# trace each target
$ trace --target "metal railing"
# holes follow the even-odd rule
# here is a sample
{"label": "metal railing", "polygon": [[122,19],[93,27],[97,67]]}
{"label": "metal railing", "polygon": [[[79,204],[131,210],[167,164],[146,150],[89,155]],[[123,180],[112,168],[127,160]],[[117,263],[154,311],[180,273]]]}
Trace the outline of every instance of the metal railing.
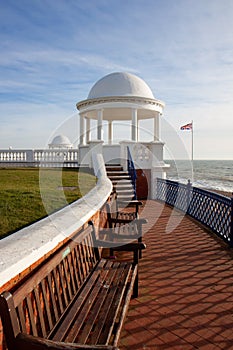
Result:
{"label": "metal railing", "polygon": [[175,181],[159,179],[158,177],[157,182],[157,200],[163,201],[167,204],[171,205],[184,212],[214,232],[231,246],[233,246],[233,197],[229,198],[222,195],[199,188],[193,187],[189,180],[187,185],[179,183]]}
{"label": "metal railing", "polygon": [[129,147],[127,145],[127,166],[128,172],[131,178],[132,183],[134,191],[134,195],[133,199],[137,199],[136,189],[136,185],[137,175],[133,160],[131,155]]}

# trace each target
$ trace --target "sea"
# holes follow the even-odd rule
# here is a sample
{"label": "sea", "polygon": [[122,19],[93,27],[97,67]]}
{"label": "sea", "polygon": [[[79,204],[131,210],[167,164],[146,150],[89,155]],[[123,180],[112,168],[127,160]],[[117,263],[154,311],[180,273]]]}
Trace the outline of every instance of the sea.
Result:
{"label": "sea", "polygon": [[209,190],[215,190],[227,192],[233,192],[233,160],[194,160],[192,165],[191,161],[185,160],[166,160],[165,163],[170,164],[170,168],[167,171],[167,179],[178,181],[182,183],[187,183],[188,179],[192,182],[193,186],[200,187]]}

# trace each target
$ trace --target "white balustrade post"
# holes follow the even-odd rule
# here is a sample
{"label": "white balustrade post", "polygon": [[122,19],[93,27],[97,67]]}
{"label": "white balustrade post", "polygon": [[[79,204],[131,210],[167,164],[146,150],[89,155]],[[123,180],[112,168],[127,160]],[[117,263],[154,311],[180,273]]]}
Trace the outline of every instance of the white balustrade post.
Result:
{"label": "white balustrade post", "polygon": [[137,109],[132,109],[132,120],[131,131],[132,129],[131,133],[131,137],[132,141],[136,141],[137,143],[138,139],[138,126],[137,113]]}
{"label": "white balustrade post", "polygon": [[158,114],[154,117],[154,141],[159,141],[160,137],[160,113],[156,113]]}
{"label": "white balustrade post", "polygon": [[98,110],[98,118],[97,133],[97,138],[99,141],[103,140],[103,110],[101,109],[102,110]]}
{"label": "white balustrade post", "polygon": [[26,162],[31,163],[35,162],[34,161],[34,150],[26,150]]}
{"label": "white balustrade post", "polygon": [[85,118],[86,122],[86,143],[88,143],[91,139],[90,123],[90,119],[89,118]]}
{"label": "white balustrade post", "polygon": [[84,118],[80,113],[79,117],[80,115],[80,143],[79,141],[80,145],[82,145],[84,144]]}
{"label": "white balustrade post", "polygon": [[113,125],[112,121],[109,121],[108,124],[108,143],[111,144],[112,144],[113,134]]}

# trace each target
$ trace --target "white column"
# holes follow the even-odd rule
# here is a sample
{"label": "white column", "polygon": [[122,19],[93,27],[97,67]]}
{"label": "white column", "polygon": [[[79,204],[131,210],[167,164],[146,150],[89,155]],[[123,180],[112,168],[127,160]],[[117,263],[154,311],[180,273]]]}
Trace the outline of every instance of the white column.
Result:
{"label": "white column", "polygon": [[132,109],[132,120],[131,131],[132,129],[131,133],[131,137],[132,141],[136,141],[137,143],[138,139],[138,126],[137,113],[137,109]]}
{"label": "white column", "polygon": [[85,118],[86,120],[86,143],[88,143],[91,139],[90,123],[90,119],[89,118]]}
{"label": "white column", "polygon": [[154,141],[159,141],[160,137],[160,122],[159,124],[160,113],[157,113],[156,117],[154,117]]}
{"label": "white column", "polygon": [[112,144],[113,134],[113,125],[112,121],[109,121],[108,124],[108,143],[111,144]]}
{"label": "white column", "polygon": [[80,117],[80,145],[83,145],[84,143],[84,129],[85,127],[84,122],[84,118],[81,114]]}
{"label": "white column", "polygon": [[99,140],[103,140],[103,110],[101,109],[102,110],[98,110],[98,117],[97,132],[97,139]]}

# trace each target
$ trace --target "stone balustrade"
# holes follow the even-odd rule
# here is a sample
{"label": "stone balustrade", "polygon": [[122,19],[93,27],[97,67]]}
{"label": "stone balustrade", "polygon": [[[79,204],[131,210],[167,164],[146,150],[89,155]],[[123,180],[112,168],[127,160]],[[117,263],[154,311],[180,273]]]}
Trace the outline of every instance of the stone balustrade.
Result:
{"label": "stone balustrade", "polygon": [[15,150],[11,149],[7,150],[0,150],[0,165],[5,166],[24,166],[45,167],[49,166],[50,167],[57,167],[61,166],[66,167],[76,167],[78,164],[78,149],[74,149],[60,148],[58,149],[25,149]]}

